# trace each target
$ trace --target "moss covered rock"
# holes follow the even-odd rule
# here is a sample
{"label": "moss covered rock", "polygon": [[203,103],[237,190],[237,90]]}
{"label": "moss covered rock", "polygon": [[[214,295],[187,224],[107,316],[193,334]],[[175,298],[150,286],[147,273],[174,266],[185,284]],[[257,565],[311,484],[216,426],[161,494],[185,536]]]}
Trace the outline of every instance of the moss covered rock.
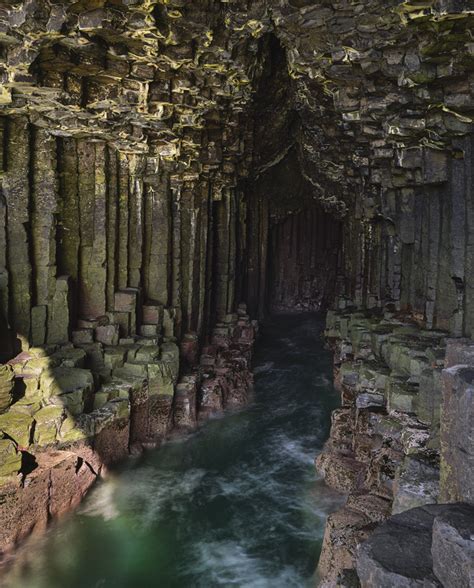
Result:
{"label": "moss covered rock", "polygon": [[21,452],[18,451],[16,445],[12,440],[5,438],[0,438],[0,484],[7,482],[10,479],[18,473],[21,468],[22,458]]}
{"label": "moss covered rock", "polygon": [[58,434],[61,424],[65,417],[65,409],[61,406],[47,406],[38,411],[35,415],[34,443],[43,446],[53,444],[57,441]]}
{"label": "moss covered rock", "polygon": [[30,444],[33,425],[33,417],[27,414],[10,410],[0,416],[0,431],[6,436],[12,439],[20,448],[27,448]]}
{"label": "moss covered rock", "polygon": [[10,405],[12,400],[14,384],[14,372],[12,367],[8,365],[0,365],[0,412],[5,411]]}

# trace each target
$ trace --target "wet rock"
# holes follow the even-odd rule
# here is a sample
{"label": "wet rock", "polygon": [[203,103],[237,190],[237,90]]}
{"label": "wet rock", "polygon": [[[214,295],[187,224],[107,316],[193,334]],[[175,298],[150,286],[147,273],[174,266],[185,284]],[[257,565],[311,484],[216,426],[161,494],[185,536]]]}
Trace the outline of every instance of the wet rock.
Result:
{"label": "wet rock", "polygon": [[474,507],[466,505],[456,505],[437,515],[434,519],[431,550],[433,561],[433,571],[444,587],[460,588],[474,585]]}
{"label": "wet rock", "polygon": [[[364,515],[371,532],[393,513],[436,502],[439,494],[439,457],[436,440],[439,417],[436,395],[441,396],[440,366],[445,353],[432,354],[433,367],[427,369],[426,362],[429,354],[420,351],[420,342],[422,338],[439,346],[442,334],[436,332],[428,333],[414,326],[397,322],[387,326],[381,324],[394,319],[367,317],[362,313],[356,313],[350,319],[345,341],[335,341],[336,358],[342,346],[355,342],[355,347],[365,352],[355,361],[343,361],[336,372],[344,408],[333,411],[330,437],[317,461],[318,468],[330,486],[349,494],[345,506],[336,514],[343,516],[346,509]],[[352,546],[352,558],[346,557],[339,568],[337,543],[326,542],[324,548],[324,565],[330,575],[322,580],[330,585],[335,585],[334,569],[353,569],[355,565],[355,553],[362,540],[358,528],[349,526],[344,531],[345,543]],[[392,579],[388,576],[375,579],[373,585],[391,585]],[[336,314],[329,319],[337,325]],[[368,339],[368,331],[378,334]],[[378,359],[372,359],[375,350]],[[425,423],[418,419],[423,415]]]}
{"label": "wet rock", "polygon": [[[185,340],[184,333],[195,333],[199,341],[212,340],[217,350],[199,362],[199,376],[210,384],[201,395],[203,416],[224,407],[237,408],[251,398],[250,355],[257,328],[251,319],[264,315],[268,305],[293,310],[335,304],[326,330],[343,364],[338,379],[344,407],[357,409],[334,422],[334,451],[364,464],[375,491],[389,496],[397,467],[406,455],[441,444],[446,495],[469,499],[467,472],[451,477],[447,464],[456,458],[458,436],[470,436],[455,400],[449,400],[439,442],[441,382],[431,368],[440,369],[445,336],[474,335],[471,184],[472,161],[472,15],[466,2],[400,3],[391,11],[381,2],[312,6],[307,0],[235,2],[219,11],[214,3],[164,2],[150,13],[148,3],[128,0],[115,10],[98,3],[18,2],[4,1],[0,10],[0,51],[5,70],[0,80],[0,354],[3,362],[33,346],[61,345],[43,357],[22,358],[15,366],[15,391],[0,378],[0,412],[10,409],[33,418],[48,402],[72,412],[61,425],[80,436],[91,432],[75,430],[74,421],[110,402],[102,385],[119,376],[132,384],[132,435],[135,440],[159,439],[170,430],[174,391],[183,367],[197,368],[197,342]],[[54,370],[89,369],[93,380],[75,388]],[[447,367],[472,363],[470,353],[451,342]],[[337,478],[348,488],[350,475],[336,459]],[[53,431],[45,419],[38,442],[51,440]],[[62,353],[69,340],[84,353]],[[386,388],[387,410],[398,414],[387,416],[381,397]],[[465,439],[460,447],[470,455]]]}
{"label": "wet rock", "polygon": [[200,387],[199,406],[199,416],[202,420],[213,415],[221,414],[224,408],[224,403],[222,386],[220,378],[212,377],[203,380]]}
{"label": "wet rock", "polygon": [[331,487],[342,492],[350,492],[362,487],[364,483],[365,476],[367,472],[367,465],[358,461],[351,455],[338,454],[333,452],[328,453],[324,452],[316,460],[317,467],[324,477],[326,483]]}
{"label": "wet rock", "polygon": [[422,459],[418,459],[415,457],[407,456],[398,470],[395,478],[394,489],[394,498],[392,510],[393,514],[397,514],[410,509],[427,504],[432,504],[438,502],[439,492],[439,468]]}
{"label": "wet rock", "polygon": [[429,506],[410,510],[394,516],[375,530],[367,541],[359,548],[357,556],[357,571],[362,587],[382,586],[431,587],[441,587],[440,583],[433,571],[433,562],[431,552],[431,547],[433,523],[437,514],[442,513],[446,506]]}
{"label": "wet rock", "polygon": [[173,416],[174,428],[192,430],[197,426],[197,419],[196,415],[197,409],[197,390],[198,382],[196,376],[184,376],[177,386],[174,397]]}
{"label": "wet rock", "polygon": [[130,408],[128,399],[122,399],[118,398],[109,402],[101,408],[91,413],[90,419],[94,421],[94,431],[93,446],[94,450],[100,457],[101,463],[107,466],[117,463],[126,458],[129,452],[130,428]]}
{"label": "wet rock", "polygon": [[17,483],[11,483],[0,487],[0,516],[2,523],[0,530],[0,554],[10,551],[22,540],[33,532],[38,532],[45,529],[50,515],[57,516],[66,512],[79,503],[87,491],[96,480],[97,475],[91,467],[74,453],[67,451],[54,451],[36,454],[36,468],[27,475],[21,488]]}
{"label": "wet rock", "polygon": [[474,389],[472,385],[474,380],[474,368],[463,365],[446,368],[442,373],[443,387],[443,396],[441,430],[441,501],[463,501],[472,502],[474,498],[474,437],[473,432],[474,412]]}

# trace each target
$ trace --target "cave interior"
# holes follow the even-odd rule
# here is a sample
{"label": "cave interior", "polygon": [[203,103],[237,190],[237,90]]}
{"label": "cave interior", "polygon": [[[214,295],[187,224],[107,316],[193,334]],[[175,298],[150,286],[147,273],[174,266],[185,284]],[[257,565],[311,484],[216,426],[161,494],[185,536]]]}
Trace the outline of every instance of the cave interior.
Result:
{"label": "cave interior", "polygon": [[[250,398],[252,349],[260,323],[270,314],[327,311],[326,338],[335,355],[335,384],[341,392],[341,410],[334,412],[332,434],[318,466],[328,484],[350,495],[346,507],[357,520],[350,529],[343,512],[328,521],[320,566],[322,575],[333,581],[346,569],[355,570],[365,587],[376,572],[378,585],[391,585],[388,570],[407,578],[413,571],[377,565],[383,557],[369,540],[359,558],[357,549],[379,523],[430,503],[474,503],[474,465],[474,447],[471,369],[474,362],[474,227],[473,153],[474,89],[473,11],[468,0],[336,2],[300,0],[159,0],[5,0],[0,7],[0,489],[1,551],[11,549],[36,526],[80,500],[102,469],[130,454],[158,444],[172,431],[194,430],[204,417],[245,403]],[[460,546],[440,536],[443,524],[461,531],[456,516],[472,522],[472,506],[462,511],[430,511],[430,524],[419,518],[434,553],[426,556],[426,575],[446,586],[466,586],[465,567],[454,572],[446,564]],[[88,481],[56,505],[51,500],[51,452],[59,449],[66,472],[89,464]],[[34,486],[23,481],[34,475],[42,507],[29,511]],[[345,544],[337,544],[338,524],[345,529]]]}

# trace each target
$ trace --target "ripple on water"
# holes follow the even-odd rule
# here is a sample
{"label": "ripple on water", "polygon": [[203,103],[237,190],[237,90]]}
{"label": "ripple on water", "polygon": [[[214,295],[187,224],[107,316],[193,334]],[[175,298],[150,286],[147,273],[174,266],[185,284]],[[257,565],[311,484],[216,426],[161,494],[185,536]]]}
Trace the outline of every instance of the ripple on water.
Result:
{"label": "ripple on water", "polygon": [[147,454],[141,461],[128,463],[125,468],[97,486],[77,513],[54,527],[42,540],[30,544],[26,566],[17,564],[7,588],[89,588],[93,587],[144,588],[154,585],[169,588],[206,588],[234,586],[245,588],[301,588],[312,583],[327,514],[339,506],[342,499],[324,485],[314,468],[314,457],[320,451],[328,433],[330,412],[338,402],[331,383],[331,358],[324,349],[320,337],[322,322],[318,317],[280,317],[264,329],[257,352],[255,374],[255,402],[246,410],[209,423],[195,435],[183,441],[166,444],[158,451]]}
{"label": "ripple on water", "polygon": [[265,373],[267,373],[273,370],[276,364],[272,361],[268,361],[260,365],[257,365],[253,370],[254,375],[259,375]]}
{"label": "ripple on water", "polygon": [[[270,565],[263,560],[250,555],[243,544],[230,541],[220,542],[201,542],[195,549],[195,558],[196,566],[194,572],[199,579],[195,586],[205,588],[209,586],[231,586],[261,588],[282,588],[301,587],[304,583],[304,579],[293,566],[283,566],[278,572]],[[188,569],[182,570],[186,573]]]}

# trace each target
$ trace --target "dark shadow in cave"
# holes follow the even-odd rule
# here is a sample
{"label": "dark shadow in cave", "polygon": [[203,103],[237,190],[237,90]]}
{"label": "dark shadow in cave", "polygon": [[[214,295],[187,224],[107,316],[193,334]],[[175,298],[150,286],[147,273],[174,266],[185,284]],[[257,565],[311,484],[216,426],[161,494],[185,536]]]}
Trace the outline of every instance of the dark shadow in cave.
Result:
{"label": "dark shadow in cave", "polygon": [[252,175],[242,188],[246,200],[242,217],[245,225],[245,238],[241,239],[239,252],[240,270],[238,287],[243,293],[242,298],[247,300],[251,314],[261,319],[268,313],[326,310],[334,299],[342,242],[342,222],[325,210],[319,202],[314,188],[303,172],[301,159],[305,156],[305,147],[302,143],[302,126],[294,93],[298,90],[288,71],[286,51],[274,35],[270,34],[262,39],[260,47],[262,68],[254,103],[254,166]]}

